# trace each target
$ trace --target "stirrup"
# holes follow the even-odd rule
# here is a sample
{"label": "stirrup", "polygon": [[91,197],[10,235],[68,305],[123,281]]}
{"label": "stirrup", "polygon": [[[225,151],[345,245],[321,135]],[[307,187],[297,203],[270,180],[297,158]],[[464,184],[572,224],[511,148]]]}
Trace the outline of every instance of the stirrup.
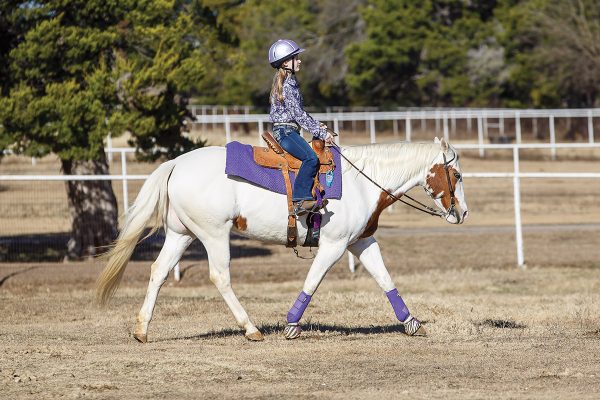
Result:
{"label": "stirrup", "polygon": [[[321,206],[319,206],[317,200],[305,200],[294,202],[294,213],[296,216],[300,216],[304,215],[308,213],[315,213],[328,204],[328,200],[323,198]],[[304,203],[308,201],[314,202],[312,206],[308,208],[304,207]]]}

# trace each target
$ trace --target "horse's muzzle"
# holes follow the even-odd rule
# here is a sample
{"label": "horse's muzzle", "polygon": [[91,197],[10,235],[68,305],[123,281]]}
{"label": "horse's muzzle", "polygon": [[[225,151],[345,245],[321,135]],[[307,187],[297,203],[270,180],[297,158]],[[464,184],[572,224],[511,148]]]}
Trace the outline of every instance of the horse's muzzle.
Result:
{"label": "horse's muzzle", "polygon": [[458,211],[456,207],[451,207],[451,208],[446,215],[446,221],[452,224],[462,224],[464,221],[468,216],[468,210],[463,211],[461,216],[460,211]]}

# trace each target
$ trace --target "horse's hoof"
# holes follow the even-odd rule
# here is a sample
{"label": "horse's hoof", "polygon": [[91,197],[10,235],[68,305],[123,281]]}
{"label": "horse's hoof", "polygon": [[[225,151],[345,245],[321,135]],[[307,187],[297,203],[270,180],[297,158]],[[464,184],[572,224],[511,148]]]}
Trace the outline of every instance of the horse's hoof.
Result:
{"label": "horse's hoof", "polygon": [[246,334],[245,336],[247,340],[252,341],[258,342],[259,341],[263,341],[264,339],[264,337],[260,331],[257,331],[250,334]]}
{"label": "horse's hoof", "polygon": [[418,329],[413,336],[427,336],[427,333],[425,328],[421,325]]}
{"label": "horse's hoof", "polygon": [[292,324],[288,324],[284,330],[284,335],[286,339],[290,340],[295,339],[299,337],[302,331],[301,327],[296,323],[290,323]]}
{"label": "horse's hoof", "polygon": [[142,334],[134,333],[133,336],[138,342],[143,343],[147,343],[148,339],[146,334]]}
{"label": "horse's hoof", "polygon": [[405,333],[410,336],[426,336],[426,331],[419,320],[411,316],[409,316],[409,317],[403,324]]}

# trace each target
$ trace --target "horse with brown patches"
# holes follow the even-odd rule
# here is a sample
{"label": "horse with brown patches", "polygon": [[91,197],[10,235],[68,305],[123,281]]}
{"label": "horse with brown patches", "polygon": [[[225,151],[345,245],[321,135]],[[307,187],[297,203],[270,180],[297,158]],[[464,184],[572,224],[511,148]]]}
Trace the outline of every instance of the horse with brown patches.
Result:
{"label": "horse with brown patches", "polygon": [[[141,342],[147,342],[147,332],[159,291],[169,272],[179,261],[187,247],[196,239],[202,242],[208,254],[210,279],[216,286],[249,340],[263,340],[262,335],[251,321],[232,288],[230,280],[230,233],[232,229],[244,236],[266,242],[285,244],[287,237],[287,201],[285,195],[268,191],[243,180],[229,177],[225,173],[225,148],[210,147],[196,150],[164,163],[153,172],[144,184],[126,217],[126,222],[115,245],[109,253],[109,260],[97,283],[97,294],[100,302],[105,303],[115,292],[131,255],[147,224],[154,220],[154,231],[162,224],[166,234],[165,242],[157,259],[152,265],[148,289],[134,329],[134,337]],[[298,338],[301,331],[299,322],[312,297],[325,275],[347,249],[354,254],[387,295],[396,315],[408,335],[424,335],[425,331],[419,320],[412,316],[396,288],[384,264],[378,244],[373,235],[377,228],[379,216],[384,209],[412,188],[422,186],[434,201],[448,223],[461,224],[468,215],[457,152],[451,145],[437,139],[432,143],[403,143],[345,147],[340,149],[343,156],[342,169],[343,197],[338,200],[332,199],[322,211],[322,224],[319,248],[304,283],[303,289],[287,315],[286,339]],[[298,219],[298,240],[304,240],[307,233],[306,216]]]}

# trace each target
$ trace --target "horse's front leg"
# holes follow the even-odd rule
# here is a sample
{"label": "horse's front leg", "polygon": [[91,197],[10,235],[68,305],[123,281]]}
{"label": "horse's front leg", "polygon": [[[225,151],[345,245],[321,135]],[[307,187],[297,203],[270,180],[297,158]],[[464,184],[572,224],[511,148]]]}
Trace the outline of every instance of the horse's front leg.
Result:
{"label": "horse's front leg", "polygon": [[288,324],[283,333],[287,339],[295,339],[301,334],[301,328],[298,324],[312,297],[326,274],[335,263],[339,260],[346,250],[346,245],[338,243],[328,243],[322,241],[316,256],[307,275],[302,291],[287,314],[287,320]]}
{"label": "horse's front leg", "polygon": [[349,246],[348,249],[351,253],[357,256],[366,269],[373,277],[379,285],[385,292],[393,308],[397,318],[404,326],[405,333],[411,336],[425,336],[426,332],[420,321],[412,316],[402,298],[398,292],[384,264],[380,249],[376,240],[372,236],[361,239]]}

